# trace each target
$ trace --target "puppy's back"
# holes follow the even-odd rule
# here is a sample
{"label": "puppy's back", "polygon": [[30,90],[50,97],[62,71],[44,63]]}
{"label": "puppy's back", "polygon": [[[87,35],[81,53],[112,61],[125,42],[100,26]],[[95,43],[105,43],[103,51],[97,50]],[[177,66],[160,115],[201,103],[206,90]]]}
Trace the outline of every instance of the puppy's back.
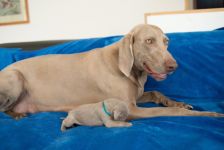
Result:
{"label": "puppy's back", "polygon": [[88,104],[82,105],[69,112],[69,116],[72,116],[76,122],[75,124],[83,125],[92,126],[102,125],[103,124],[98,114],[99,109],[100,105],[100,103],[96,103],[92,104]]}

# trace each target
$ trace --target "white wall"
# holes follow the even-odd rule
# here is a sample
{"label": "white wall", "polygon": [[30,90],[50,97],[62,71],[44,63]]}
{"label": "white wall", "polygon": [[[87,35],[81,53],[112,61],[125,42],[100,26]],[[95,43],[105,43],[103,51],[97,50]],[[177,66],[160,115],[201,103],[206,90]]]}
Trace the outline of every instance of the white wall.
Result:
{"label": "white wall", "polygon": [[73,39],[105,36],[125,34],[134,26],[141,23],[144,23],[144,13],[149,12],[167,11],[174,10],[184,10],[184,0],[62,0],[29,0],[29,5],[30,23],[17,25],[0,26],[0,43],[14,42],[31,41],[45,40],[66,39]]}
{"label": "white wall", "polygon": [[188,11],[188,13],[185,12],[187,11],[179,11],[175,13],[165,14],[154,14],[156,15],[150,14],[152,15],[147,16],[147,22],[149,22],[162,28],[165,33],[178,32],[184,32],[203,31],[210,31],[219,28],[224,27],[224,8],[220,8],[218,9],[209,9],[209,11],[204,9],[202,10],[194,10]]}

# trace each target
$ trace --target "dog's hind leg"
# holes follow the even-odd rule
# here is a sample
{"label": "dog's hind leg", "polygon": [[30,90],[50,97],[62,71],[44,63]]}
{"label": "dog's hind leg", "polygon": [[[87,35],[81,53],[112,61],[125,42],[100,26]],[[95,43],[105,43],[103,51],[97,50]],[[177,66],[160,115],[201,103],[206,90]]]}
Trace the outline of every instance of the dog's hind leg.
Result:
{"label": "dog's hind leg", "polygon": [[8,111],[13,108],[13,106],[17,103],[20,96],[24,90],[24,80],[23,76],[19,71],[15,70],[3,70],[5,71],[0,71],[0,111],[3,112]]}

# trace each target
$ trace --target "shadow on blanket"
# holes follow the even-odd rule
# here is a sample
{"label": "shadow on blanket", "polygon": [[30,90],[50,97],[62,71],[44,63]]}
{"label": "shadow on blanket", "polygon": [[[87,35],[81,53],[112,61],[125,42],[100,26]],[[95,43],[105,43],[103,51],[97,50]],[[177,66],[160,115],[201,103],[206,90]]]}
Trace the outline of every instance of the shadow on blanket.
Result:
{"label": "shadow on blanket", "polygon": [[[160,117],[136,120],[132,121],[134,127],[128,128],[114,128],[110,129],[103,127],[92,127],[80,126],[69,130],[63,133],[60,131],[61,117],[66,116],[66,113],[56,113],[44,112],[42,113],[32,114],[25,118],[17,121],[0,112],[0,149],[4,150],[15,149],[98,149],[96,150],[105,149],[130,149],[172,149],[193,149],[197,150],[202,149],[216,150],[224,148],[224,118],[200,117]],[[219,30],[208,32],[180,33],[168,34],[170,41],[169,49],[179,64],[177,71],[166,80],[162,82],[157,82],[148,77],[148,81],[145,86],[145,91],[154,90],[160,91],[171,98],[179,101],[183,101],[192,105],[199,110],[203,110],[214,111],[224,113],[224,30]],[[16,61],[35,56],[40,55],[60,53],[73,53],[86,51],[98,47],[102,47],[117,41],[122,37],[120,36],[102,38],[86,39],[66,43],[46,48],[41,50],[29,52],[25,52],[20,49],[0,49],[0,69]],[[156,104],[142,104],[143,107],[156,107]]]}

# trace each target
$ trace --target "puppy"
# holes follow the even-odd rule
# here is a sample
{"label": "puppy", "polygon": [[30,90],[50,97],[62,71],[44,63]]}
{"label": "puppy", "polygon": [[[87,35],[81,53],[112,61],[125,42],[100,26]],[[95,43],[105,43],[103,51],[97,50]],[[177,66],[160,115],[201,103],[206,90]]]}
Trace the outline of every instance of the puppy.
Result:
{"label": "puppy", "polygon": [[129,111],[127,106],[125,102],[122,101],[117,99],[108,99],[104,101],[97,103],[81,105],[74,109],[69,112],[67,117],[63,120],[61,127],[62,132],[63,131],[67,129],[66,128],[72,127],[74,125],[78,125],[95,126],[104,125],[107,127],[127,127],[132,126],[132,124],[125,121],[129,115]]}

